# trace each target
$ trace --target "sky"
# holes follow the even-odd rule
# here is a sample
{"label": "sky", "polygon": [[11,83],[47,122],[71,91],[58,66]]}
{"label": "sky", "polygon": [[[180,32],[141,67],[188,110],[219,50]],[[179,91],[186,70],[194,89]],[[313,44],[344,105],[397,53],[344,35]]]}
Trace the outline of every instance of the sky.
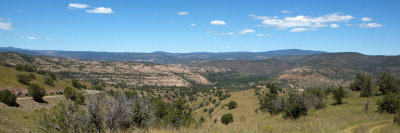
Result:
{"label": "sky", "polygon": [[400,0],[278,0],[127,0],[1,0],[0,5],[0,47],[13,47],[37,50],[99,51],[118,52],[146,52],[161,51],[178,53],[197,52],[222,52],[245,51],[256,52],[287,49],[319,50],[330,52],[358,52],[370,55],[400,55],[400,23]]}

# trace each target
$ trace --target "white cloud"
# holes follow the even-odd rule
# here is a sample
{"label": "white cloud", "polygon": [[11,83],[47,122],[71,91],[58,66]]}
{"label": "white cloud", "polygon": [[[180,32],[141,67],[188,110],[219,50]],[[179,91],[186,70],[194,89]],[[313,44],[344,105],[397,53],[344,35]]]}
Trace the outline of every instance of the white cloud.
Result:
{"label": "white cloud", "polygon": [[107,7],[98,7],[93,9],[87,10],[86,11],[86,12],[91,13],[96,13],[107,14],[114,13],[112,9]]}
{"label": "white cloud", "polygon": [[45,38],[46,41],[52,40],[49,38]]}
{"label": "white cloud", "polygon": [[311,29],[307,28],[294,28],[289,31],[291,32],[301,32],[308,31]]}
{"label": "white cloud", "polygon": [[178,12],[177,15],[188,15],[190,13],[183,11],[182,12]]}
{"label": "white cloud", "polygon": [[194,26],[193,27],[197,25],[195,24],[190,24],[190,26]]}
{"label": "white cloud", "polygon": [[209,34],[222,35],[231,35],[232,36],[236,34],[232,32],[223,33],[219,33],[213,30],[206,30],[206,33]]}
{"label": "white cloud", "polygon": [[361,17],[361,21],[372,21],[372,18],[367,17],[363,17],[362,19]]}
{"label": "white cloud", "polygon": [[227,33],[215,33],[215,35],[232,35],[230,36],[235,35],[235,33],[229,32]]}
{"label": "white cloud", "polygon": [[334,28],[338,28],[340,26],[334,23],[332,23],[331,25],[330,23],[330,27]]}
{"label": "white cloud", "polygon": [[284,10],[282,10],[281,13],[292,13],[292,11]]}
{"label": "white cloud", "polygon": [[29,39],[34,40],[39,39],[39,38],[31,36],[28,36],[27,39]]}
{"label": "white cloud", "polygon": [[286,17],[282,19],[275,18],[266,16],[262,16],[250,15],[249,16],[256,20],[262,20],[262,23],[264,27],[274,27],[278,29],[284,30],[288,28],[295,28],[291,30],[292,32],[305,31],[305,29],[310,30],[316,30],[319,28],[328,26],[328,24],[335,22],[347,22],[354,18],[354,17],[350,15],[332,14],[327,14],[329,15],[325,15],[317,17],[312,17],[308,16],[300,15],[293,17]]}
{"label": "white cloud", "polygon": [[270,35],[266,34],[257,34],[257,36],[264,37],[268,37]]}
{"label": "white cloud", "polygon": [[253,33],[256,31],[252,29],[246,29],[239,31],[240,34],[244,34]]}
{"label": "white cloud", "polygon": [[69,9],[82,9],[90,7],[88,6],[90,5],[82,4],[74,3],[70,3],[68,6]]}
{"label": "white cloud", "polygon": [[[255,14],[251,14],[248,16],[256,20],[262,20],[269,19],[272,17],[266,16],[256,16]],[[278,16],[273,16],[276,17]]]}
{"label": "white cloud", "polygon": [[214,20],[210,22],[210,24],[215,25],[226,25],[226,22],[219,20]]}
{"label": "white cloud", "polygon": [[0,22],[0,30],[13,30],[13,28],[11,24],[11,22]]}
{"label": "white cloud", "polygon": [[366,23],[368,24],[364,23],[359,25],[361,28],[376,28],[383,27],[383,25],[382,24],[374,23]]}

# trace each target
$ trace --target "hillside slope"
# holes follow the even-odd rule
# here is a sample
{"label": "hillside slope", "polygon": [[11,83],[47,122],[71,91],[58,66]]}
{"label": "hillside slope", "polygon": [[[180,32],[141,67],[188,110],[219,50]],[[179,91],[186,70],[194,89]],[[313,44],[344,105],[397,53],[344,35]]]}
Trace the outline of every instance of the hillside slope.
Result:
{"label": "hillside slope", "polygon": [[161,65],[146,63],[124,62],[100,61],[82,60],[67,58],[50,57],[32,56],[15,53],[5,52],[7,53],[0,53],[0,63],[13,66],[19,64],[29,64],[34,66],[39,70],[54,72],[65,78],[78,79],[86,81],[91,81],[98,80],[103,81],[109,84],[113,84],[118,85],[118,84],[136,86],[141,86],[145,85],[154,86],[189,86],[193,83],[202,84],[211,84],[208,80],[201,75],[201,73],[214,72],[220,72],[229,71],[225,69],[210,67],[206,68],[190,67],[186,67],[179,65]]}
{"label": "hillside slope", "polygon": [[18,82],[16,76],[19,74],[34,74],[36,78],[37,79],[32,79],[30,83],[34,83],[44,87],[48,94],[53,93],[57,91],[63,90],[65,88],[69,85],[70,85],[69,80],[65,80],[61,79],[54,81],[54,86],[49,85],[44,83],[46,75],[41,75],[33,72],[29,72],[19,71],[14,68],[1,65],[0,66],[0,90],[4,89],[8,89],[18,93],[21,97],[27,93],[27,85],[22,84]]}
{"label": "hillside slope", "polygon": [[251,75],[261,75],[274,77],[276,82],[281,83],[287,87],[304,88],[314,87],[345,86],[351,81],[356,73],[367,73],[376,76],[382,73],[386,72],[396,76],[400,76],[400,56],[370,56],[357,53],[326,53],[322,54],[318,54],[305,56],[292,56],[278,57],[261,61],[234,60],[214,61],[209,61],[195,62],[188,64],[189,66],[204,67],[213,67],[228,68],[235,72]]}

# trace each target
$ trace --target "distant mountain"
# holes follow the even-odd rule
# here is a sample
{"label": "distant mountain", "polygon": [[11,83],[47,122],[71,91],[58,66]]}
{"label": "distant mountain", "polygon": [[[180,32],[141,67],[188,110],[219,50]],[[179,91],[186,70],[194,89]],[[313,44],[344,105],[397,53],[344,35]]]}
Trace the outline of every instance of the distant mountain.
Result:
{"label": "distant mountain", "polygon": [[22,49],[11,47],[0,47],[0,52],[17,52],[22,54],[42,56],[47,56],[69,58],[73,58],[87,60],[93,60],[116,61],[125,61],[144,62],[160,64],[168,64],[185,63],[195,61],[204,61],[227,60],[263,60],[268,59],[273,57],[288,56],[311,55],[315,54],[328,53],[323,51],[318,51],[304,50],[292,49],[272,51],[262,52],[222,52],[218,53],[204,52],[182,53],[171,53],[160,51],[149,53],[122,52],[103,52],[81,51],[68,51],[46,50],[36,50]]}

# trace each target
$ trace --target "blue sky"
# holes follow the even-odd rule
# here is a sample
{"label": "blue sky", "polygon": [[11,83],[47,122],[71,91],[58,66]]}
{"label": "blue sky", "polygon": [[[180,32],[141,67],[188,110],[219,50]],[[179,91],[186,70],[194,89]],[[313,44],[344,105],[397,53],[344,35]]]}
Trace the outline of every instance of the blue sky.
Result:
{"label": "blue sky", "polygon": [[293,0],[287,1],[281,0],[157,0],[57,0],[1,0],[0,5],[0,48],[9,46],[21,48],[44,50],[102,51],[119,52],[151,52],[155,51],[178,52],[195,52],[266,51],[284,49],[290,49],[319,50],[331,52],[341,52],[350,51],[373,55],[399,55],[400,49],[400,30],[398,13],[400,9],[400,1],[396,0],[336,0],[332,1],[320,0]]}

